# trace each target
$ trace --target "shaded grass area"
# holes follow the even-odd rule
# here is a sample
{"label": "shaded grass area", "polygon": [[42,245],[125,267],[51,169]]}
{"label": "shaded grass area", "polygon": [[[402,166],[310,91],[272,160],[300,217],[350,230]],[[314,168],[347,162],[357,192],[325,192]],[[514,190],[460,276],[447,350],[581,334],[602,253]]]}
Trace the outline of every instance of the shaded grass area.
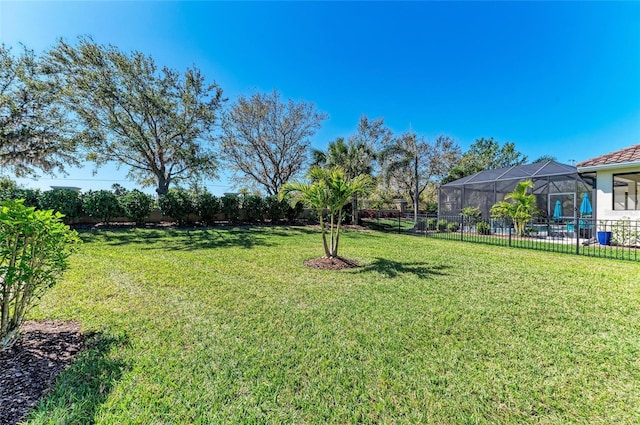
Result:
{"label": "shaded grass area", "polygon": [[396,232],[411,231],[414,227],[414,223],[412,219],[402,219],[385,218],[381,219],[365,219],[361,221],[370,229],[375,230],[386,232]]}
{"label": "shaded grass area", "polygon": [[322,255],[319,233],[307,228],[271,228],[202,230],[128,230],[85,233],[83,250],[74,256],[71,271],[45,297],[32,316],[79,320],[86,330],[100,335],[92,349],[59,379],[55,389],[38,407],[28,423],[361,423],[637,423],[640,419],[640,269],[636,264],[403,236],[369,231],[344,233],[341,255],[359,260],[362,268],[340,271],[320,271],[303,267],[303,260]]}

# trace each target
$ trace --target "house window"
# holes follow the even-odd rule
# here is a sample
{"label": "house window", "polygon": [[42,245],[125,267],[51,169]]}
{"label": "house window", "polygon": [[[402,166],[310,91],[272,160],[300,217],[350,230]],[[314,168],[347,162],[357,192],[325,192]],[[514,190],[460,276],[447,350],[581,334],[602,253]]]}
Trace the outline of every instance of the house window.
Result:
{"label": "house window", "polygon": [[636,173],[613,174],[613,210],[640,210],[640,172]]}

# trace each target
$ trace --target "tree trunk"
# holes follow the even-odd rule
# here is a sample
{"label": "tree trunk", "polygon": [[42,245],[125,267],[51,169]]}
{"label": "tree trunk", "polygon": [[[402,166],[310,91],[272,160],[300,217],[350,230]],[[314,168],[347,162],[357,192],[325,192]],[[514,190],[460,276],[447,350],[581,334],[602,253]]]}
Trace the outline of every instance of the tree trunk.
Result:
{"label": "tree trunk", "polygon": [[418,154],[416,151],[414,159],[414,175],[415,179],[414,198],[414,227],[417,227],[418,223],[418,217],[419,195],[419,184],[418,161]]}
{"label": "tree trunk", "polygon": [[322,216],[324,210],[320,209],[318,211],[321,230],[325,255],[326,257],[330,257],[330,253],[326,237],[326,233],[324,224]]}
{"label": "tree trunk", "polygon": [[169,186],[170,182],[170,179],[168,179],[163,175],[157,175],[157,186],[156,191],[158,195],[159,196],[167,193],[168,191]]}
{"label": "tree trunk", "polygon": [[358,216],[357,205],[358,201],[357,194],[354,194],[352,198],[352,224],[354,225],[358,225]]}

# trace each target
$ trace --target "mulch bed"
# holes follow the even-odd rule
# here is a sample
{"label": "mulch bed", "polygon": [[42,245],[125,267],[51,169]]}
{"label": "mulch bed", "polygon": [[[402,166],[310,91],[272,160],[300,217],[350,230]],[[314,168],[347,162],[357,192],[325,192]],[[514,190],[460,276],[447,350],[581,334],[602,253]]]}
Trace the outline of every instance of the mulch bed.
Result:
{"label": "mulch bed", "polygon": [[359,267],[359,263],[357,261],[340,257],[318,257],[320,258],[315,258],[304,261],[304,263],[307,267],[324,270],[339,270],[352,268]]}
{"label": "mulch bed", "polygon": [[9,348],[0,352],[0,425],[16,425],[52,386],[58,374],[75,359],[84,346],[84,337],[78,322],[47,321],[39,322],[29,321],[22,325],[20,338]]}

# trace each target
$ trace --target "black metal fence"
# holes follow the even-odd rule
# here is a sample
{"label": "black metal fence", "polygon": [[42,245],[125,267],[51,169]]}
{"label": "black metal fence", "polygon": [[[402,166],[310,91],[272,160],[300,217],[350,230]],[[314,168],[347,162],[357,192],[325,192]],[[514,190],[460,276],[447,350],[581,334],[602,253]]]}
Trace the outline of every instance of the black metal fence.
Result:
{"label": "black metal fence", "polygon": [[640,261],[640,221],[624,218],[617,220],[596,220],[589,218],[538,219],[527,222],[518,234],[511,219],[494,219],[486,220],[456,216],[435,216],[419,215],[416,225],[413,214],[403,214],[396,217],[376,218],[365,220],[371,227],[383,230],[448,240],[470,242],[562,253],[636,261]]}

